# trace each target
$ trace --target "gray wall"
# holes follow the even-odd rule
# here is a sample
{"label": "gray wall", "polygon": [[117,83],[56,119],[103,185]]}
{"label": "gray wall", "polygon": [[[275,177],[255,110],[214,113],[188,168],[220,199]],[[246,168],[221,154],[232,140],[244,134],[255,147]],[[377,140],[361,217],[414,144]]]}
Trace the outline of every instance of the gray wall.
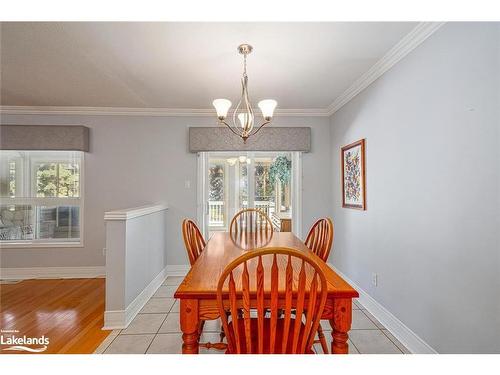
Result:
{"label": "gray wall", "polygon": [[[2,267],[104,266],[102,250],[105,245],[104,211],[127,208],[158,202],[169,203],[167,236],[168,242],[167,264],[172,265],[185,265],[189,264],[182,241],[180,226],[184,217],[196,218],[197,191],[196,187],[197,167],[197,156],[188,152],[188,126],[216,126],[214,119],[206,117],[151,117],[52,115],[2,115],[2,124],[47,124],[84,125],[90,127],[90,152],[85,154],[84,248],[32,249],[2,249],[1,254]],[[277,117],[273,126],[308,126],[312,128],[312,152],[303,155],[303,233],[307,233],[307,229],[317,217],[330,214],[332,202],[331,187],[331,159],[329,118],[323,117]],[[191,189],[185,189],[185,180],[191,180]]]}
{"label": "gray wall", "polygon": [[166,234],[168,211],[164,210],[156,213],[127,220],[126,225],[126,252],[125,285],[125,307],[129,305],[152,281],[167,265],[167,260],[168,246]]}
{"label": "gray wall", "polygon": [[[446,24],[413,52],[333,116],[331,131],[333,154],[333,215],[336,227],[335,247],[330,261],[436,350],[444,353],[478,352],[487,353],[500,352],[500,247],[499,243],[500,181],[500,24],[458,24]],[[367,208],[365,212],[341,208],[340,173],[340,146],[366,137]],[[376,272],[379,278],[377,288],[371,285],[371,272]]]}

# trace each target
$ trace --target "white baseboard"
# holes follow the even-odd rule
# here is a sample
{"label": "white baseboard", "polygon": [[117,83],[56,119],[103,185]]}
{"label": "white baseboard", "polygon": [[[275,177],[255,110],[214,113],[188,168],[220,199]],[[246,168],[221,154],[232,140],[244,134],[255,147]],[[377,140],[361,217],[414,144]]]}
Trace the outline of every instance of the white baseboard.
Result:
{"label": "white baseboard", "polygon": [[126,310],[119,310],[115,311],[104,311],[104,325],[101,330],[109,330],[122,329],[127,327],[126,320]]}
{"label": "white baseboard", "polygon": [[130,323],[149,300],[163,283],[167,276],[169,275],[167,271],[168,266],[162,270],[150,283],[129,305],[125,310],[105,311],[104,314],[104,325],[103,330],[123,329],[127,328]]}
{"label": "white baseboard", "polygon": [[437,354],[437,351],[435,350],[415,333],[403,323],[384,307],[374,299],[354,282],[331,264],[329,263],[330,267],[355,289],[357,290],[360,296],[359,301],[371,314],[383,324],[385,328],[395,336],[411,353],[418,354]]}
{"label": "white baseboard", "polygon": [[43,267],[21,268],[0,268],[0,279],[5,280],[15,280],[38,279],[70,278],[88,278],[105,277],[105,266],[94,266],[90,267]]}
{"label": "white baseboard", "polygon": [[188,272],[189,271],[191,266],[189,265],[167,265],[166,269],[167,271],[167,276],[185,276]]}

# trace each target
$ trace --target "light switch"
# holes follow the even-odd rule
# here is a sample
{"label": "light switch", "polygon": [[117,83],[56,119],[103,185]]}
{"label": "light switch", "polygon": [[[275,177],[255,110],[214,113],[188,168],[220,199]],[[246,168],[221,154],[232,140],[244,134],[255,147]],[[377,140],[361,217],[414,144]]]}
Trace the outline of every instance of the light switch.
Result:
{"label": "light switch", "polygon": [[185,180],[185,187],[186,189],[190,189],[191,185],[191,181],[189,180]]}

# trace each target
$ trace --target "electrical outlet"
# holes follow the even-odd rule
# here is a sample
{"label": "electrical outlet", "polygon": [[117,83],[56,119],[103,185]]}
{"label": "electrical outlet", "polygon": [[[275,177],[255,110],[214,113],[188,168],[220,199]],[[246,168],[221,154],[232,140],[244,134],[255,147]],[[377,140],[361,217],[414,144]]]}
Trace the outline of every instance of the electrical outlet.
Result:
{"label": "electrical outlet", "polygon": [[191,181],[189,180],[185,180],[185,187],[186,189],[190,189],[191,185]]}
{"label": "electrical outlet", "polygon": [[372,273],[372,285],[376,287],[378,284],[378,275],[376,273]]}

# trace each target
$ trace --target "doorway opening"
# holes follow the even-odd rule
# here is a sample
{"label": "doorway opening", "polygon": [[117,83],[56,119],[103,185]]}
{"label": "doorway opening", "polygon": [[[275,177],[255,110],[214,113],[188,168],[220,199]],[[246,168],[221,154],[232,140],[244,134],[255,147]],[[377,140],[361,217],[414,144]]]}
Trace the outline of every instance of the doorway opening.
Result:
{"label": "doorway opening", "polygon": [[220,231],[228,231],[230,222],[233,216],[242,209],[251,208],[258,208],[271,218],[277,230],[292,231],[299,236],[300,206],[300,152],[207,152],[199,154],[199,214],[198,220],[206,237],[210,238],[213,233]]}

